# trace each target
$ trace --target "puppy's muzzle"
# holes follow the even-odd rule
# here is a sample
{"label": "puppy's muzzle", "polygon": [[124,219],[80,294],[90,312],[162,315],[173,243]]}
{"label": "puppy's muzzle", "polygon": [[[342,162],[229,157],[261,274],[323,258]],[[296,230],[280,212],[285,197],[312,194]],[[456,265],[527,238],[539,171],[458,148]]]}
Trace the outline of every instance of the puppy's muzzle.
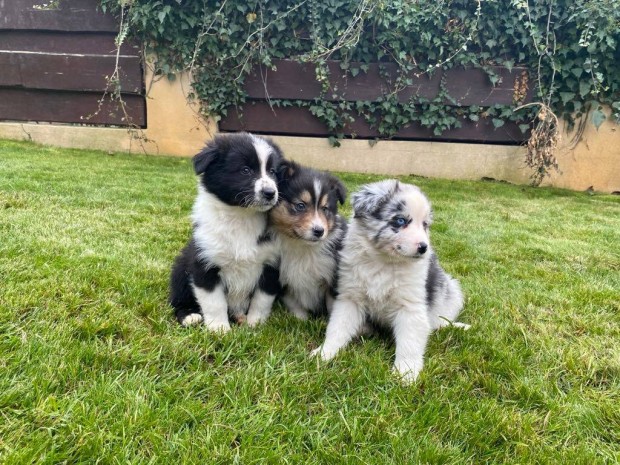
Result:
{"label": "puppy's muzzle", "polygon": [[312,236],[318,239],[322,237],[325,231],[323,227],[319,226],[314,226],[312,229]]}
{"label": "puppy's muzzle", "polygon": [[264,187],[260,192],[263,198],[269,201],[273,200],[277,192],[274,188],[270,187]]}

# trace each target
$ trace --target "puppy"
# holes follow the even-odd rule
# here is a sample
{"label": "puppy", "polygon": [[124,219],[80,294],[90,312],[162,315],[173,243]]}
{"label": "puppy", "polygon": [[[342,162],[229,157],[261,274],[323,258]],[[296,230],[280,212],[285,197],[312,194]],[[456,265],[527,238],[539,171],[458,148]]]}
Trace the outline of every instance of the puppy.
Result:
{"label": "puppy", "polygon": [[283,288],[282,301],[289,311],[302,320],[308,319],[309,313],[320,313],[331,307],[335,293],[338,256],[346,229],[346,223],[338,213],[338,204],[343,204],[346,198],[346,189],[339,179],[328,173],[301,166],[293,162],[285,161],[282,166],[279,203],[270,213],[271,226],[278,240],[281,255],[280,268],[280,283]]}
{"label": "puppy", "polygon": [[414,382],[423,366],[423,358],[427,341],[432,330],[450,324],[467,329],[468,325],[454,322],[463,306],[463,296],[458,282],[444,272],[430,246],[429,232],[432,216],[430,203],[418,187],[392,179],[364,186],[352,198],[354,215],[344,242],[339,270],[339,292],[329,320],[323,345],[312,353],[328,361],[363,329],[367,320],[390,328],[395,336],[396,352],[394,368],[406,382]]}
{"label": "puppy", "polygon": [[230,329],[229,315],[238,322],[269,312],[279,289],[277,266],[278,249],[267,233],[268,221],[267,212],[276,205],[278,199],[277,172],[283,157],[279,148],[269,140],[246,133],[216,136],[193,160],[195,172],[199,176],[198,193],[192,210],[193,230],[191,239],[176,260],[171,272],[169,301],[179,322],[184,326],[202,322],[209,330],[226,332]]}

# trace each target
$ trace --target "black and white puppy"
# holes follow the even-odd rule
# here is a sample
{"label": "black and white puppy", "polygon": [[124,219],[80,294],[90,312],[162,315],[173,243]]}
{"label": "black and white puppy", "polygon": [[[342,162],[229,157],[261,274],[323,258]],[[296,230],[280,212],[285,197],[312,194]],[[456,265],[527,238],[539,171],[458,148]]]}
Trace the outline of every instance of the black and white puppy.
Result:
{"label": "black and white puppy", "polygon": [[283,157],[279,148],[272,141],[247,133],[216,136],[193,160],[195,171],[199,177],[198,192],[192,211],[193,231],[191,239],[176,260],[172,270],[170,284],[170,302],[180,323],[185,326],[202,322],[209,330],[226,331],[230,329],[229,316],[238,323],[269,311],[279,290],[277,265],[278,257],[277,247],[268,235],[268,212],[278,202],[277,172]]}
{"label": "black and white puppy", "polygon": [[283,288],[282,301],[289,311],[302,320],[307,320],[310,312],[316,314],[329,310],[335,296],[336,276],[339,252],[346,229],[346,222],[338,213],[338,204],[343,204],[346,198],[346,189],[339,179],[324,171],[318,171],[286,160],[281,166],[280,199],[277,206],[269,212],[272,227],[280,249],[280,282]]}
{"label": "black and white puppy", "polygon": [[339,269],[338,295],[329,320],[323,345],[313,352],[325,360],[330,359],[360,333],[367,320],[392,329],[395,338],[396,352],[394,369],[408,382],[414,381],[423,367],[425,347],[432,330],[450,324],[467,329],[468,325],[454,322],[464,304],[459,282],[444,272],[430,246],[429,232],[432,216],[430,203],[418,187],[395,180],[387,180],[363,186],[352,198],[354,215],[344,242]]}

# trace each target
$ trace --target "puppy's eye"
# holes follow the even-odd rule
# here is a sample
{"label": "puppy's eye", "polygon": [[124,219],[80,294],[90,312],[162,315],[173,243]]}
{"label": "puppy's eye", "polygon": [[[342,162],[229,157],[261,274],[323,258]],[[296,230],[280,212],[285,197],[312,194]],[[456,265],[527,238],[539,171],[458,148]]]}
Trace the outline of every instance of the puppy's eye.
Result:
{"label": "puppy's eye", "polygon": [[329,213],[329,207],[325,206],[324,206],[322,207],[321,208],[324,213]]}
{"label": "puppy's eye", "polygon": [[427,221],[423,221],[423,223],[422,224],[424,229],[428,229],[429,225],[429,222]]}
{"label": "puppy's eye", "polygon": [[248,175],[252,173],[252,170],[248,167],[247,166],[242,168],[241,173],[245,175]]}
{"label": "puppy's eye", "polygon": [[402,227],[403,226],[407,223],[406,219],[403,217],[396,217],[393,221],[395,225]]}
{"label": "puppy's eye", "polygon": [[269,171],[270,174],[275,176],[276,174],[276,170],[275,168],[271,168]]}
{"label": "puppy's eye", "polygon": [[300,202],[296,204],[295,205],[295,210],[298,212],[302,212],[306,210],[306,206],[305,203],[301,202]]}

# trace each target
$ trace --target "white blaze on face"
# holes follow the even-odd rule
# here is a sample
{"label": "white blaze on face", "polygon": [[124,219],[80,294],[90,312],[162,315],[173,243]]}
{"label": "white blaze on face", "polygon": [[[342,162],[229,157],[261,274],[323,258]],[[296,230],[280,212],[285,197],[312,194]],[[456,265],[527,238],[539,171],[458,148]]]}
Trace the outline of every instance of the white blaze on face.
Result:
{"label": "white blaze on face", "polygon": [[325,231],[327,231],[327,226],[324,220],[319,213],[320,211],[320,206],[322,185],[320,179],[314,179],[314,194],[315,200],[314,211],[314,215],[312,224],[312,228],[321,228]]}
{"label": "white blaze on face", "polygon": [[424,195],[417,189],[412,186],[407,186],[412,188],[406,190],[402,195],[402,200],[405,205],[404,212],[411,220],[408,226],[402,229],[397,236],[397,244],[402,252],[408,255],[416,254],[419,244],[424,243],[428,245],[429,241],[428,230],[424,228],[423,222],[430,220],[430,204]]}
{"label": "white blaze on face", "polygon": [[276,191],[276,194],[272,200],[273,201],[267,201],[273,205],[277,202],[277,184],[269,175],[267,171],[267,165],[269,158],[273,152],[272,148],[264,139],[251,135],[252,142],[259,160],[260,172],[260,176],[255,183],[254,192],[256,199],[261,200],[262,198],[262,191],[267,188],[270,188]]}

